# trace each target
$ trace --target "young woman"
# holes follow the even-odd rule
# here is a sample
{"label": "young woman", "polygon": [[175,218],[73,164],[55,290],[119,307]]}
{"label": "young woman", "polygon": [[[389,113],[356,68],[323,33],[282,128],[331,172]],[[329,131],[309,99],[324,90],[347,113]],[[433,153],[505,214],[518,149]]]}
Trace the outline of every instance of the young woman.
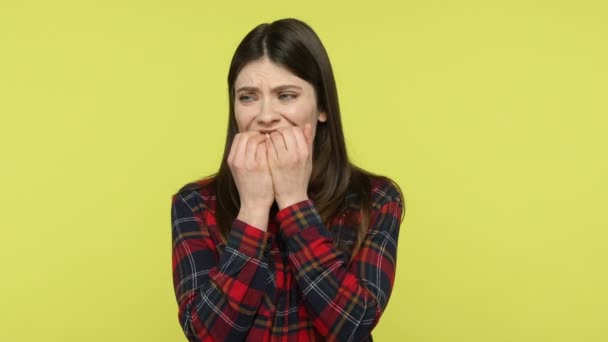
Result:
{"label": "young woman", "polygon": [[402,194],[398,186],[388,178],[366,172],[349,162],[343,135],[336,86],[327,53],[315,32],[304,22],[294,19],[284,19],[256,27],[242,40],[233,57],[228,75],[229,103],[229,120],[224,155],[217,174],[184,185],[172,198],[173,277],[179,321],[187,338],[194,341],[371,341],[371,334],[387,305],[394,282],[399,229],[405,210]]}

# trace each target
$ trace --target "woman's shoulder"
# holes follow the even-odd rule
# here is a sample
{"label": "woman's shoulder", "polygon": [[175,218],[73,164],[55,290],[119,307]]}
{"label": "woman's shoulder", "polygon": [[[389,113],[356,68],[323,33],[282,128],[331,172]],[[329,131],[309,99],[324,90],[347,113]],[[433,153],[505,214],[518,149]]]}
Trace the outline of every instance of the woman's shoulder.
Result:
{"label": "woman's shoulder", "polygon": [[[373,173],[359,168],[355,168],[355,173],[351,183],[350,190],[346,200],[347,206],[356,211],[360,209],[363,202],[368,202],[372,210],[378,210],[390,203],[397,204],[402,210],[402,219],[405,214],[405,200],[404,195],[399,184],[390,177]],[[367,199],[362,201],[362,196]]]}
{"label": "woman's shoulder", "polygon": [[206,177],[191,181],[181,186],[177,192],[178,193],[183,193],[195,191],[208,191],[212,190],[212,185],[215,180],[215,175],[211,175]]}
{"label": "woman's shoulder", "polygon": [[207,177],[191,181],[181,186],[178,191],[174,193],[173,198],[181,197],[186,202],[192,201],[199,202],[210,202],[215,201],[215,174]]}
{"label": "woman's shoulder", "polygon": [[385,203],[388,201],[393,201],[402,202],[403,196],[400,186],[392,179],[386,176],[378,175],[370,175],[369,178],[370,182],[371,198],[373,203]]}
{"label": "woman's shoulder", "polygon": [[394,180],[387,176],[374,173],[353,165],[353,172],[350,183],[348,197],[352,198],[356,201],[360,201],[362,196],[369,199],[374,204],[380,206],[388,201],[402,201],[403,195],[401,188]]}

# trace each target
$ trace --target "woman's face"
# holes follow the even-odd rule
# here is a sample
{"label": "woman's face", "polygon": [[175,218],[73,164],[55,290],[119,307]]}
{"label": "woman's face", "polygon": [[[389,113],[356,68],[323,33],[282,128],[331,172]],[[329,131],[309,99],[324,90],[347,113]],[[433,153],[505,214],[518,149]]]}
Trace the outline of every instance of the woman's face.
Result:
{"label": "woman's face", "polygon": [[326,121],[326,113],[318,111],[315,91],[311,84],[295,75],[283,67],[270,61],[266,56],[245,65],[238,75],[235,81],[235,99],[234,110],[239,132],[256,131],[267,133],[283,127],[300,126],[303,130],[305,123],[311,123],[313,138],[316,132],[316,123]]}

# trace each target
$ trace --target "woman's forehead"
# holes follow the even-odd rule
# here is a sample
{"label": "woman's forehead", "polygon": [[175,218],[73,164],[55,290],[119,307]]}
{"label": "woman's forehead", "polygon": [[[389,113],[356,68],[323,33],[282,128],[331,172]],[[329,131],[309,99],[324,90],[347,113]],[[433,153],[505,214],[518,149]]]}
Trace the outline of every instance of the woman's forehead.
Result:
{"label": "woman's forehead", "polygon": [[294,74],[286,68],[269,60],[268,58],[263,58],[247,63],[240,71],[235,81],[235,89],[238,89],[242,87],[269,87],[271,88],[288,85],[295,85],[303,88],[308,83]]}

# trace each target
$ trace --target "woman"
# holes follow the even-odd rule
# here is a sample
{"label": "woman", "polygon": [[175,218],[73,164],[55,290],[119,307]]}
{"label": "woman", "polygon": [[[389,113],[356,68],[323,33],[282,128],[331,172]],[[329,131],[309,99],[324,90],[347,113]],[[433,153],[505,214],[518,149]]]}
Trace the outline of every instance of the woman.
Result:
{"label": "woman", "polygon": [[255,27],[243,40],[233,56],[228,76],[230,112],[224,155],[218,172],[212,176],[187,184],[174,194],[172,204],[173,276],[181,326],[189,341],[326,341],[371,341],[371,333],[387,305],[394,281],[398,234],[404,211],[401,190],[390,179],[369,173],[351,164],[347,157],[333,72],[326,51],[316,34],[307,24],[295,19],[284,19]]}

